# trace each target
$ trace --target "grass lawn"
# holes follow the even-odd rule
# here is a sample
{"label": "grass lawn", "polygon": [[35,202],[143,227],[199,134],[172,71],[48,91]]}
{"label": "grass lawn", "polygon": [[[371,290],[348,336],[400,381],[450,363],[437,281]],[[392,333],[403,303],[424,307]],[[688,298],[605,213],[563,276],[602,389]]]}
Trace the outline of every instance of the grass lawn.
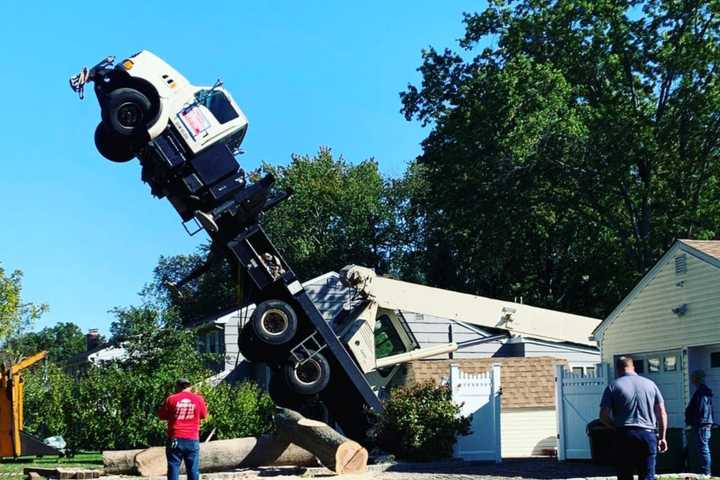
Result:
{"label": "grass lawn", "polygon": [[45,456],[40,458],[36,457],[30,457],[10,458],[0,459],[0,473],[18,473],[22,474],[24,468],[32,466],[46,468],[72,468],[103,469],[102,454],[98,452],[93,453],[80,453],[72,457]]}

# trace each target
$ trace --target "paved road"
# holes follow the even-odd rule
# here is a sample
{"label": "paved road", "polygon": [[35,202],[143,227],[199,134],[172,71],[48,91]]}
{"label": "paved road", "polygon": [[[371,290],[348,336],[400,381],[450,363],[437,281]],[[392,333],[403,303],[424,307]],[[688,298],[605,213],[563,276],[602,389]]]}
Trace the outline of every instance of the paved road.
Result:
{"label": "paved road", "polygon": [[[541,480],[558,479],[570,480],[583,479],[615,479],[613,469],[606,467],[600,467],[582,462],[558,462],[552,459],[540,458],[531,459],[506,460],[499,464],[454,462],[419,464],[402,464],[378,466],[371,466],[369,471],[365,474],[337,476],[329,470],[318,468],[304,469],[282,468],[273,468],[206,474],[201,475],[201,480],[306,480],[312,478],[324,479],[331,478],[354,480],[512,480],[537,479]],[[166,480],[166,477],[127,477],[114,476],[100,478],[104,480],[126,480],[143,478],[143,480]],[[690,479],[699,478],[696,474],[673,475],[674,478]],[[663,478],[672,478],[664,475]]]}

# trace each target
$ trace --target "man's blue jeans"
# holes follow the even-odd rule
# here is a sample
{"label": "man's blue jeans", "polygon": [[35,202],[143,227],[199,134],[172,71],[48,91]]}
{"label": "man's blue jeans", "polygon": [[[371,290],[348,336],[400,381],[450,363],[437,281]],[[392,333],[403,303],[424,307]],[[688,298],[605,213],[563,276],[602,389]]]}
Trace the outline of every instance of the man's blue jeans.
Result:
{"label": "man's blue jeans", "polygon": [[655,467],[657,451],[657,437],[655,432],[638,428],[627,427],[618,429],[617,434],[617,443],[616,447],[617,455],[617,472],[618,480],[632,480],[634,471],[637,471],[639,480],[655,480]]}
{"label": "man's blue jeans", "polygon": [[692,431],[693,435],[692,436],[695,443],[696,450],[698,457],[699,473],[707,475],[710,475],[711,471],[711,457],[709,444],[711,435],[711,429],[709,425],[707,426],[697,427],[693,427]]}
{"label": "man's blue jeans", "polygon": [[177,438],[179,439],[169,439],[166,448],[166,454],[168,466],[167,476],[168,480],[178,480],[179,476],[181,462],[184,461],[188,480],[199,480],[199,440]]}

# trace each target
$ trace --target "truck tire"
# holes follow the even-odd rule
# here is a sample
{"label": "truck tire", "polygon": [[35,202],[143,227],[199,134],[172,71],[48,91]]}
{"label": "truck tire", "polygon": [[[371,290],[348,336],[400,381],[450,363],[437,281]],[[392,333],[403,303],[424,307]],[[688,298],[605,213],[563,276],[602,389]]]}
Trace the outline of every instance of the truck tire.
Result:
{"label": "truck tire", "polygon": [[94,139],[97,150],[102,156],[111,161],[120,163],[130,161],[135,155],[133,145],[127,137],[120,136],[116,134],[105,125],[104,122],[100,122],[96,128]]}
{"label": "truck tire", "polygon": [[246,361],[253,363],[261,362],[265,359],[262,353],[262,349],[260,343],[252,332],[247,330],[247,328],[244,328],[239,331],[238,344],[239,350]]}
{"label": "truck tire", "polygon": [[108,94],[107,99],[102,109],[102,117],[104,122],[116,133],[123,136],[133,136],[138,134],[145,130],[152,108],[151,101],[144,94],[137,90],[132,88],[118,88]]}
{"label": "truck tire", "polygon": [[286,302],[279,300],[269,300],[259,304],[252,315],[251,322],[252,327],[255,334],[260,341],[270,345],[278,346],[286,344],[291,341],[297,332],[298,324],[297,316],[292,307]]}
{"label": "truck tire", "polygon": [[331,371],[330,366],[326,358],[320,353],[315,353],[312,357],[301,364],[292,359],[284,368],[284,372],[287,383],[290,389],[294,392],[303,395],[311,395],[318,394],[327,387],[331,376]]}

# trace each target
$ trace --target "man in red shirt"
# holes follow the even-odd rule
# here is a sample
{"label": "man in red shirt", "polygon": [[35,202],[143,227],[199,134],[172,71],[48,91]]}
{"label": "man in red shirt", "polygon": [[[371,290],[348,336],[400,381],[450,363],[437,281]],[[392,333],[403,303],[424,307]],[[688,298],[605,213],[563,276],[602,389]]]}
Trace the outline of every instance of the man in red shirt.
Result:
{"label": "man in red shirt", "polygon": [[199,480],[199,433],[200,421],[208,416],[207,407],[202,396],[192,391],[190,381],[184,378],[179,378],[176,383],[176,393],[167,398],[160,409],[159,416],[162,420],[168,421],[168,443],[166,447],[166,452],[168,467],[168,472],[167,476],[169,480],[178,480],[181,463],[184,459],[188,480]]}

